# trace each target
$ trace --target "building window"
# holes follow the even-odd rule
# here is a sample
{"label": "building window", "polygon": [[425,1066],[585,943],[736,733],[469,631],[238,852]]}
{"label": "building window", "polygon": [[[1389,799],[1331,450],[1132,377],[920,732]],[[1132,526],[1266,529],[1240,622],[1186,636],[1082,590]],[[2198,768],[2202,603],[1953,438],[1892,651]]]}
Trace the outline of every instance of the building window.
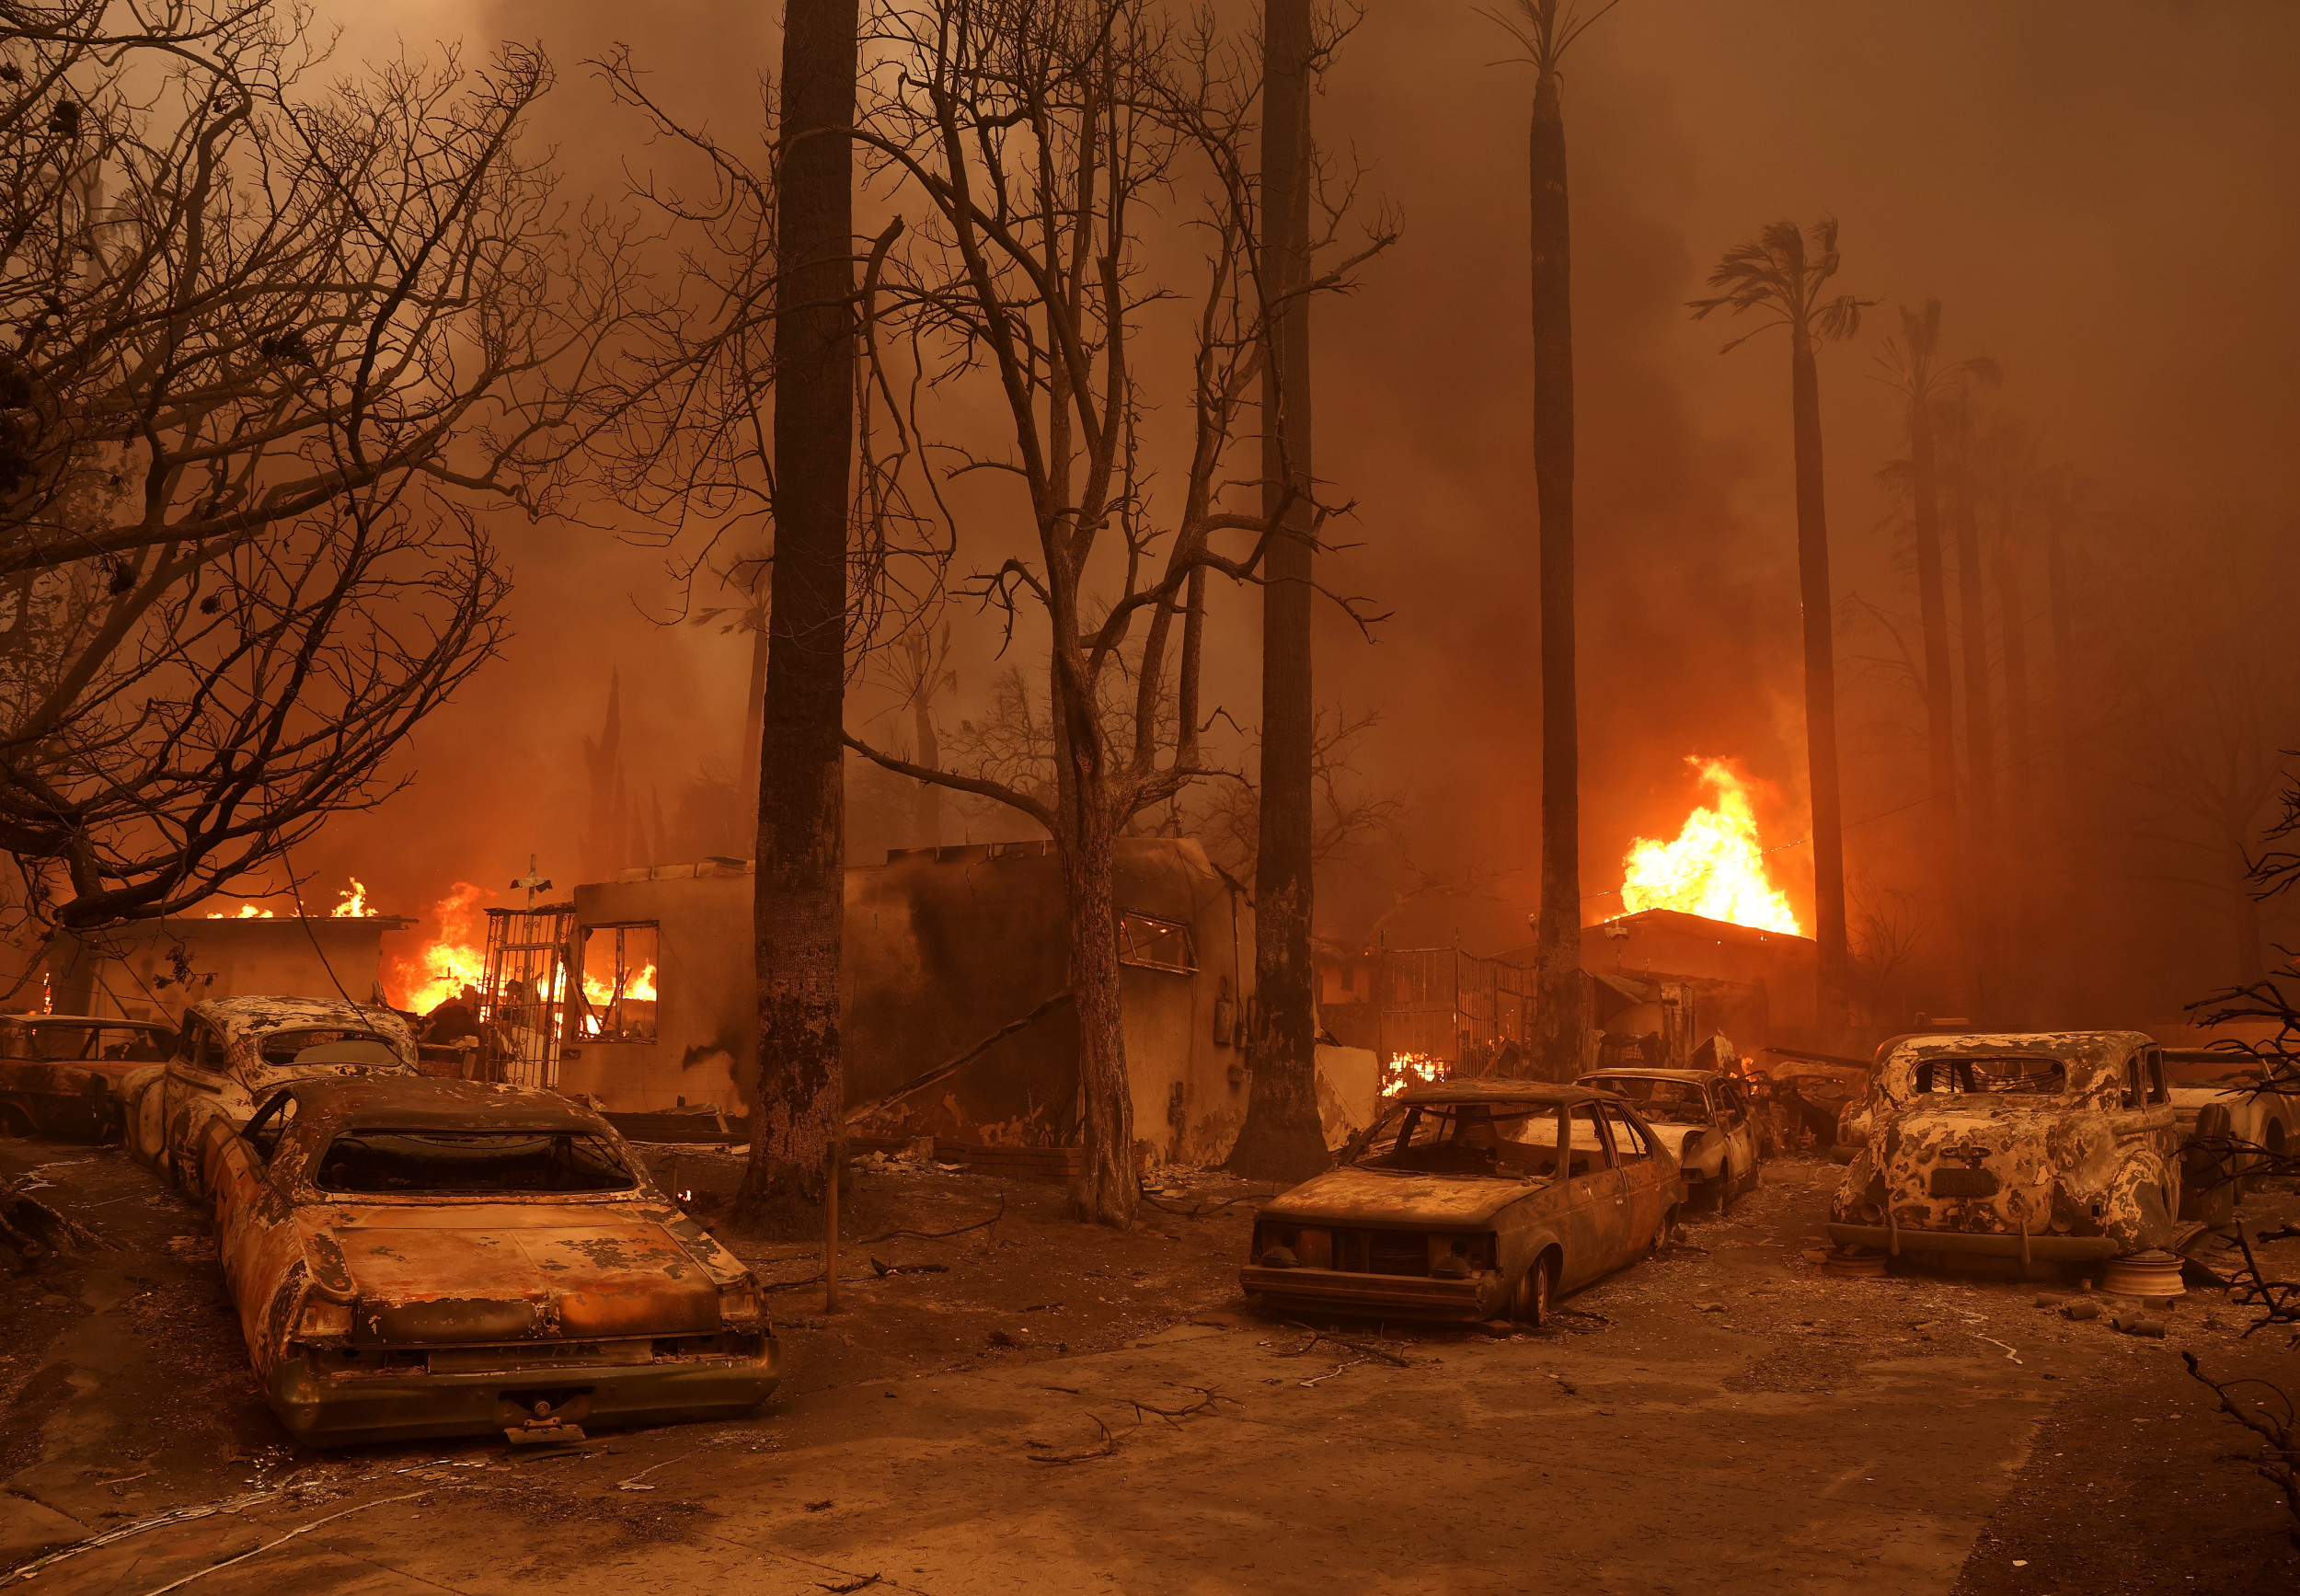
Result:
{"label": "building window", "polygon": [[577,1032],[583,1039],[603,1041],[653,1043],[657,1039],[659,926],[652,923],[584,926],[581,952],[581,986],[573,1013]]}
{"label": "building window", "polygon": [[1195,972],[1196,965],[1190,930],[1188,925],[1121,910],[1117,915],[1120,959],[1122,964],[1184,973]]}

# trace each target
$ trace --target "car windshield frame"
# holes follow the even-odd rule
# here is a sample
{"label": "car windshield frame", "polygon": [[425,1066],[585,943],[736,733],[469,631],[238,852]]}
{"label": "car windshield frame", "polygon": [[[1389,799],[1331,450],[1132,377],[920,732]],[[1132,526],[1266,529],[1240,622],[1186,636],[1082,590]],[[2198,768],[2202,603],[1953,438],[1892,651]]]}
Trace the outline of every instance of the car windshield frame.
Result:
{"label": "car windshield frame", "polygon": [[[313,1048],[351,1042],[374,1042],[389,1052],[396,1066],[405,1067],[408,1062],[397,1039],[374,1028],[358,1028],[345,1025],[307,1025],[268,1030],[252,1039],[255,1066],[263,1072],[299,1068],[372,1069],[390,1066],[345,1061],[320,1061],[310,1063],[299,1063],[299,1054]],[[291,1039],[295,1043],[292,1049],[281,1045]],[[275,1048],[288,1056],[274,1057]]]}
{"label": "car windshield frame", "polygon": [[[1715,1129],[1718,1116],[1701,1083],[1683,1081],[1661,1075],[1626,1072],[1619,1074],[1601,1074],[1584,1078],[1583,1083],[1615,1094],[1628,1101],[1649,1123]],[[1651,1101],[1652,1088],[1668,1087],[1685,1093],[1663,1105]],[[1684,1119],[1662,1109],[1680,1108],[1690,1102],[1698,1117]],[[1633,1083],[1648,1088],[1644,1096],[1622,1088]]]}
{"label": "car windshield frame", "polygon": [[2049,1054],[2007,1050],[1926,1055],[1912,1061],[1907,1077],[1907,1092],[1912,1100],[1943,1096],[2051,1100],[2066,1099],[2072,1096],[2069,1061]]}
{"label": "car windshield frame", "polygon": [[[1368,1130],[1345,1165],[1384,1175],[1432,1175],[1512,1181],[1553,1178],[1563,1106],[1527,1099],[1478,1099],[1392,1102]],[[1538,1132],[1531,1137],[1509,1133],[1512,1128]]]}
{"label": "car windshield frame", "polygon": [[[317,1195],[331,1200],[380,1201],[405,1200],[440,1203],[546,1200],[628,1199],[644,1190],[643,1177],[609,1132],[576,1128],[512,1128],[472,1126],[396,1126],[379,1124],[331,1126],[308,1160],[305,1182]],[[553,1185],[535,1180],[523,1184],[388,1184],[391,1163],[405,1168],[433,1159],[444,1163],[460,1156],[469,1160],[468,1173],[477,1173],[475,1144],[486,1139],[504,1144],[505,1163],[523,1156],[532,1171],[538,1144],[544,1144],[570,1183]],[[385,1166],[364,1174],[360,1184],[343,1184],[340,1167],[331,1173],[331,1162],[345,1143],[364,1142],[360,1154]],[[613,1174],[604,1179],[568,1162],[579,1152],[592,1155]]]}

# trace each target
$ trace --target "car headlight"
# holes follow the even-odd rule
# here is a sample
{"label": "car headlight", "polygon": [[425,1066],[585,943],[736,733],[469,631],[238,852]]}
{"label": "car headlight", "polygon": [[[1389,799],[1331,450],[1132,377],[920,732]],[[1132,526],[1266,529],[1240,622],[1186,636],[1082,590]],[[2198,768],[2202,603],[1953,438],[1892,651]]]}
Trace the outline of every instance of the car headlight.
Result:
{"label": "car headlight", "polygon": [[[1295,1225],[1271,1224],[1259,1228],[1256,1239],[1256,1259],[1268,1267],[1302,1267],[1332,1269],[1332,1232],[1327,1229]],[[1282,1251],[1286,1256],[1282,1259],[1270,1256]]]}
{"label": "car headlight", "polygon": [[739,1284],[721,1287],[719,1294],[719,1315],[722,1326],[730,1328],[744,1329],[756,1327],[764,1316],[762,1297],[755,1281],[747,1279]]}

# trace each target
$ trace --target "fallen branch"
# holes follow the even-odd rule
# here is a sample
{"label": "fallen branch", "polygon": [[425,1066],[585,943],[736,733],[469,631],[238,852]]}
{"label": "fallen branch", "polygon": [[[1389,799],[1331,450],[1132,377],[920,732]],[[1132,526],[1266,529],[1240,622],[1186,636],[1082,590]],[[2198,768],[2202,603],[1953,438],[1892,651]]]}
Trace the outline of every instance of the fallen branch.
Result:
{"label": "fallen branch", "polygon": [[832,1592],[836,1596],[847,1596],[879,1583],[882,1578],[882,1573],[874,1573],[850,1583],[835,1584],[816,1581],[818,1588]]}
{"label": "fallen branch", "polygon": [[1332,1335],[1298,1323],[1289,1322],[1289,1327],[1303,1331],[1310,1338],[1301,1346],[1277,1355],[1286,1357],[1296,1357],[1305,1355],[1321,1341],[1404,1368],[1412,1367],[1409,1360],[1375,1343],[1362,1342]]}
{"label": "fallen branch", "polygon": [[1068,1464],[1112,1455],[1116,1452],[1119,1440],[1097,1416],[1090,1415],[1102,1433],[1102,1441],[1098,1446],[1080,1452],[1067,1453],[1029,1452],[1029,1460],[1044,1464]]}
{"label": "fallen branch", "polygon": [[891,1265],[873,1256],[868,1260],[875,1272],[880,1279],[891,1274],[914,1273],[949,1273],[948,1266],[937,1263]]}
{"label": "fallen branch", "polygon": [[[2223,1411],[2266,1441],[2271,1454],[2250,1459],[2257,1473],[2277,1486],[2284,1495],[2288,1512],[2300,1523],[2300,1426],[2295,1425],[2291,1395],[2268,1382],[2249,1378],[2223,1383],[2205,1375],[2194,1353],[2183,1349],[2181,1356],[2191,1375],[2215,1392]],[[2279,1420],[2263,1412],[2264,1403],[2248,1409],[2238,1405],[2229,1393],[2239,1386],[2258,1386],[2271,1394],[2283,1406],[2283,1418]],[[2291,1533],[2295,1544],[2300,1544],[2300,1529]]]}
{"label": "fallen branch", "polygon": [[1156,1194],[1145,1188],[1139,1191],[1140,1201],[1161,1211],[1193,1220],[1215,1213],[1235,1204],[1262,1200],[1269,1193],[1249,1193],[1210,1204],[1200,1204],[1185,1210],[1160,1201]]}

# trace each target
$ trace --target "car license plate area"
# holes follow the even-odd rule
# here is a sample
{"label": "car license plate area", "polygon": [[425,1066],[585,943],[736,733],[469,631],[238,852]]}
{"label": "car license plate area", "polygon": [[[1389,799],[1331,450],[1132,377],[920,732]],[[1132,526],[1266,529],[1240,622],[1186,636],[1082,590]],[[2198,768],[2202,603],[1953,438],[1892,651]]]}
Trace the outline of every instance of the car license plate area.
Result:
{"label": "car license plate area", "polygon": [[650,1338],[626,1342],[575,1342],[435,1349],[429,1354],[430,1370],[435,1373],[459,1373],[548,1367],[577,1363],[588,1366],[638,1364],[652,1361],[655,1345]]}
{"label": "car license plate area", "polygon": [[1943,1167],[1935,1169],[1930,1176],[1929,1193],[1934,1198],[1955,1199],[1990,1198],[1996,1195],[2001,1185],[1994,1173],[1984,1169]]}

